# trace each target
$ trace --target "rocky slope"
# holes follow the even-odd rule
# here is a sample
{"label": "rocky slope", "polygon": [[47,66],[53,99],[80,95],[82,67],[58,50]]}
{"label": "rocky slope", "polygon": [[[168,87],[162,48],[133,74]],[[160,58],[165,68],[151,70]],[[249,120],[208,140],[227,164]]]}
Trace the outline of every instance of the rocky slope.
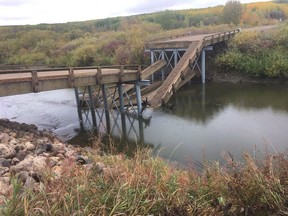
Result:
{"label": "rocky slope", "polygon": [[63,160],[72,160],[81,164],[88,169],[91,165],[87,156],[84,156],[87,151],[91,152],[93,150],[89,148],[80,148],[65,144],[50,133],[45,131],[38,131],[36,126],[34,125],[21,124],[16,122],[12,122],[6,119],[0,119],[0,207],[5,201],[5,199],[11,196],[13,191],[12,180],[16,179],[22,183],[25,188],[32,189],[41,187],[41,179],[44,173],[48,170],[53,173],[50,173],[57,178],[61,177]]}

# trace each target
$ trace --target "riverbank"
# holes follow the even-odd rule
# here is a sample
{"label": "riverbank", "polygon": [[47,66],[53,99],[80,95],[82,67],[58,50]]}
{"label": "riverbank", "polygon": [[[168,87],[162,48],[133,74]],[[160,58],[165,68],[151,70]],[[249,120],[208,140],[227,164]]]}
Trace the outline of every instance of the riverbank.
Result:
{"label": "riverbank", "polygon": [[[216,162],[201,164],[202,173],[197,172],[192,164],[184,169],[180,168],[157,157],[151,157],[149,150],[139,150],[133,157],[129,158],[123,154],[100,155],[98,150],[87,148],[79,148],[67,145],[51,135],[50,133],[38,131],[34,125],[21,124],[1,119],[0,124],[1,158],[1,203],[0,211],[1,215],[137,215],[287,215],[288,211],[288,174],[287,170],[288,164],[287,154],[268,157],[258,165],[248,154],[244,154],[245,163],[236,162],[229,153],[224,154],[228,164],[221,166]],[[95,140],[95,146],[101,145],[100,140]]]}
{"label": "riverbank", "polygon": [[0,119],[0,206],[4,204],[6,199],[12,197],[14,192],[13,183],[16,179],[23,189],[32,190],[39,190],[43,185],[43,179],[48,171],[56,179],[61,178],[63,173],[63,168],[68,161],[72,161],[83,165],[83,167],[88,168],[89,161],[88,157],[83,155],[86,151],[93,152],[93,150],[89,148],[80,148],[67,144],[63,142],[48,131],[39,131],[36,126],[23,123],[12,122],[7,119]]}
{"label": "riverbank", "polygon": [[287,85],[288,83],[288,79],[280,78],[258,78],[252,77],[242,74],[235,72],[233,73],[229,72],[225,72],[214,70],[212,74],[212,75],[209,76],[213,78],[211,78],[210,81],[218,83],[236,83],[234,84],[240,83],[259,84],[283,84]]}

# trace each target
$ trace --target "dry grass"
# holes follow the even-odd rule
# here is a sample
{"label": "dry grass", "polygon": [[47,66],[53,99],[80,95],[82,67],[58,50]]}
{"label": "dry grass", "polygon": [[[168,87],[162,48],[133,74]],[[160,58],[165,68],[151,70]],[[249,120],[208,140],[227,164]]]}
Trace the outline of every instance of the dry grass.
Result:
{"label": "dry grass", "polygon": [[[91,154],[90,158],[96,163],[89,170],[71,160],[66,160],[63,177],[57,180],[48,169],[43,185],[36,191],[21,191],[20,183],[14,182],[14,195],[0,211],[1,215],[74,215],[180,215],[288,215],[288,159],[286,154],[267,157],[263,162],[257,165],[249,155],[244,152],[243,156],[245,163],[235,162],[230,154],[226,154],[227,166],[221,166],[217,163],[206,165],[201,173],[191,169],[184,169],[177,167],[158,157],[152,158],[150,150],[138,150],[131,159],[124,154],[100,156]],[[99,163],[105,164],[104,170],[99,169]]]}

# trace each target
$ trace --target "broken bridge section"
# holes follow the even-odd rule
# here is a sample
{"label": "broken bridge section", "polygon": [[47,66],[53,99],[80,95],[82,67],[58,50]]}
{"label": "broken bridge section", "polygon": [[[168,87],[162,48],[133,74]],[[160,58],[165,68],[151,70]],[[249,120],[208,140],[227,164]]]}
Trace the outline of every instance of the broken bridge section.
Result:
{"label": "broken bridge section", "polygon": [[[160,78],[163,82],[161,86],[154,92],[148,96],[149,103],[154,107],[158,107],[167,103],[173,94],[194,77],[198,73],[200,73],[202,77],[202,83],[205,83],[205,52],[213,49],[213,45],[221,42],[230,40],[234,35],[240,32],[240,28],[236,30],[212,34],[200,35],[187,35],[179,37],[171,38],[149,43],[147,49],[151,54],[151,63],[161,60],[166,60],[167,64],[165,68],[161,72]],[[153,82],[157,75],[153,74],[151,78]],[[201,65],[198,64],[200,57],[201,59]]]}

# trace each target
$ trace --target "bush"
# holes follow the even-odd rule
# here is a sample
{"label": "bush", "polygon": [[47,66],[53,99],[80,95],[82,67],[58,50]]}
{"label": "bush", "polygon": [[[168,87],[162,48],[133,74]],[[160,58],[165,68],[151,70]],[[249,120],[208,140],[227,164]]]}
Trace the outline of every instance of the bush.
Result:
{"label": "bush", "polygon": [[284,78],[287,78],[288,70],[288,62],[287,41],[285,41],[288,37],[288,28],[286,27],[277,32],[274,31],[265,33],[255,32],[244,32],[235,36],[231,42],[230,42],[228,51],[221,55],[216,58],[215,62],[218,67],[226,70],[227,71],[233,71],[246,74],[252,77]]}

